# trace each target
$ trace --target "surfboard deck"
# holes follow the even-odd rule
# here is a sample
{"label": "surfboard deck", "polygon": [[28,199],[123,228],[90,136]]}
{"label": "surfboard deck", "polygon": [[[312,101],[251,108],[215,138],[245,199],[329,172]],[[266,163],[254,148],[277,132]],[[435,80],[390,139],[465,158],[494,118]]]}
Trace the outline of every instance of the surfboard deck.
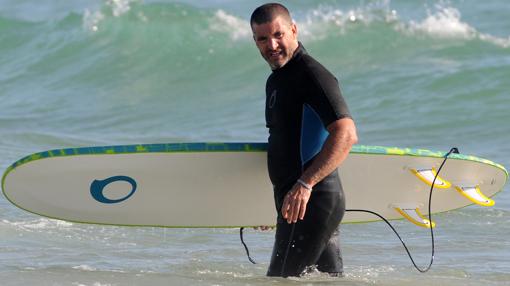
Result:
{"label": "surfboard deck", "polygon": [[[5,172],[2,179],[3,193],[10,202],[22,209],[46,217],[82,223],[134,226],[181,227],[244,227],[275,224],[276,212],[273,200],[272,186],[267,176],[265,143],[177,143],[73,148],[54,150],[32,154],[12,164]],[[403,218],[395,207],[420,209],[426,215],[430,185],[412,171],[438,168],[446,153],[417,149],[406,149],[355,145],[339,171],[346,198],[346,207],[350,209],[365,209],[377,212],[389,219]],[[503,166],[488,160],[472,156],[451,154],[439,176],[451,184],[445,188],[434,188],[432,213],[443,212],[471,205],[473,201],[459,193],[458,187],[469,186],[475,187],[489,198],[504,188],[509,174]],[[376,221],[378,218],[367,213],[345,213],[343,223]]]}

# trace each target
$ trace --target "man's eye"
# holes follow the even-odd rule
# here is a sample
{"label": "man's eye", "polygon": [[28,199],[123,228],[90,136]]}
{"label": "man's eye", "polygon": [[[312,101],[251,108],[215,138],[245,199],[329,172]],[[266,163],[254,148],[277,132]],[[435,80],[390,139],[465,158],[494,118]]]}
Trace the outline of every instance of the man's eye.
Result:
{"label": "man's eye", "polygon": [[280,32],[278,32],[274,34],[275,38],[280,39],[282,38],[284,34]]}

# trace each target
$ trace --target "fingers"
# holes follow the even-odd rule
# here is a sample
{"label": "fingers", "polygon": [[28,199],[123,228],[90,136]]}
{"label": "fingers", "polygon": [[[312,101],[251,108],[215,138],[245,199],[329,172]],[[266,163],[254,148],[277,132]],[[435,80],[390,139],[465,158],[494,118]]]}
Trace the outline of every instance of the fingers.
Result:
{"label": "fingers", "polygon": [[291,191],[285,196],[284,201],[282,208],[282,215],[284,219],[286,219],[289,224],[293,222],[294,221],[293,219],[294,207],[297,201],[297,199],[293,191]]}
{"label": "fingers", "polygon": [[297,199],[296,199],[290,209],[291,210],[289,216],[288,223],[293,223],[297,222],[297,218],[299,213],[299,209],[301,205],[301,200]]}
{"label": "fingers", "polygon": [[284,219],[286,219],[289,224],[297,222],[298,218],[301,220],[303,219],[306,212],[306,207],[309,197],[309,193],[303,193],[294,191],[290,191],[285,197],[281,212]]}
{"label": "fingers", "polygon": [[254,230],[261,231],[266,231],[273,230],[274,228],[274,226],[256,226],[258,227],[253,227]]}
{"label": "fingers", "polygon": [[286,195],[284,199],[284,203],[283,203],[281,212],[284,219],[286,219],[288,218],[288,214],[290,210],[290,193]]}
{"label": "fingers", "polygon": [[306,213],[306,208],[307,204],[305,203],[303,204],[301,204],[299,210],[299,219],[302,220],[304,219],[305,211]]}

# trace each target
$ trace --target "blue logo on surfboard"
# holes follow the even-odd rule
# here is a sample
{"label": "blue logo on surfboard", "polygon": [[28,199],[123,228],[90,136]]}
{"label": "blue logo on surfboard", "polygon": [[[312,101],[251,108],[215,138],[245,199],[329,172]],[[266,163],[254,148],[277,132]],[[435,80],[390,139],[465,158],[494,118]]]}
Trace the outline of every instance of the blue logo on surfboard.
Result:
{"label": "blue logo on surfboard", "polygon": [[[136,192],[137,185],[136,181],[130,177],[126,176],[115,176],[102,180],[94,180],[91,184],[90,188],[90,192],[92,196],[96,201],[107,204],[112,204],[119,203],[126,200],[132,196]],[[115,199],[111,199],[106,197],[103,192],[105,187],[110,184],[116,182],[120,181],[126,182],[131,185],[131,190],[129,194],[121,198]]]}

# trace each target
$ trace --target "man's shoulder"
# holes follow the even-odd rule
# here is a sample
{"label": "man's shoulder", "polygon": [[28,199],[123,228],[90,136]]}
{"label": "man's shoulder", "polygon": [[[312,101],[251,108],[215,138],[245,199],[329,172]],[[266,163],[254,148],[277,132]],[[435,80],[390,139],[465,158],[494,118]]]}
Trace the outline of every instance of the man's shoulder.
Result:
{"label": "man's shoulder", "polygon": [[319,83],[324,82],[333,81],[337,82],[336,78],[327,68],[314,58],[308,54],[304,54],[301,58],[302,65],[306,73],[311,76],[313,80],[319,82]]}

